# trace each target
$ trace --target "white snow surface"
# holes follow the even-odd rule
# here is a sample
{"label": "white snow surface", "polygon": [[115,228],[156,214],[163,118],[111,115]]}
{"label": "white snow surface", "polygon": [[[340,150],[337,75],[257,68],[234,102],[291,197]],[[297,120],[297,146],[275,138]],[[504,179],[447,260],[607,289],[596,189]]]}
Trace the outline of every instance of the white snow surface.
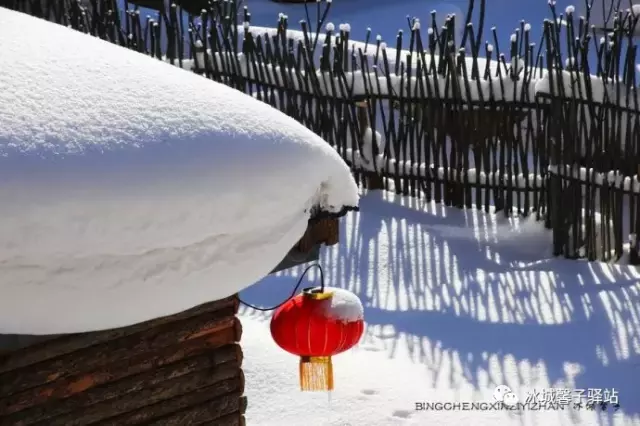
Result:
{"label": "white snow surface", "polygon": [[[640,371],[640,273],[635,266],[568,260],[551,256],[552,238],[541,222],[474,210],[460,210],[375,190],[361,198],[360,212],[349,214],[341,224],[340,243],[324,250],[320,262],[324,269],[325,286],[348,289],[360,298],[364,306],[365,331],[361,342],[352,349],[333,358],[335,389],[331,394],[299,391],[298,358],[279,349],[269,334],[270,314],[241,307],[246,394],[248,398],[247,423],[263,426],[459,426],[640,426],[640,399],[636,398]],[[416,411],[415,402],[469,403],[476,402],[492,403],[496,386],[509,386],[523,403],[529,395],[556,389],[585,389],[582,402],[587,403],[587,389],[616,390],[621,409],[589,410],[584,408],[496,410]],[[287,298],[304,268],[299,268],[267,278],[240,293],[243,300],[259,306],[272,306]],[[305,285],[318,286],[318,273],[309,274]]]}
{"label": "white snow surface", "polygon": [[332,293],[332,297],[322,304],[323,314],[325,317],[345,322],[351,322],[363,319],[364,309],[360,300],[355,294],[342,288],[329,287],[325,287],[324,290]]}
{"label": "white snow surface", "polygon": [[304,233],[313,204],[333,212],[358,203],[359,195],[348,167],[326,142],[287,116],[255,99],[186,71],[58,25],[0,8],[0,40],[4,65],[0,74],[0,333],[41,334],[89,331],[123,326],[188,309],[193,306],[230,295],[256,282],[271,270]]}

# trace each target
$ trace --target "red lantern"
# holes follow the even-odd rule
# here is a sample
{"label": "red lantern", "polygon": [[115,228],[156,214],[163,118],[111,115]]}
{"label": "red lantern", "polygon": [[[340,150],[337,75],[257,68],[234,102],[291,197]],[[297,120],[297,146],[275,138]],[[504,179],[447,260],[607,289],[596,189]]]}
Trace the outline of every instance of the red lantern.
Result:
{"label": "red lantern", "polygon": [[300,357],[300,386],[302,391],[311,390],[315,391],[333,390],[333,370],[331,357],[355,346],[362,336],[364,328],[362,304],[356,295],[344,289],[320,287],[306,289],[277,309],[272,318],[270,328],[275,342],[284,350]]}

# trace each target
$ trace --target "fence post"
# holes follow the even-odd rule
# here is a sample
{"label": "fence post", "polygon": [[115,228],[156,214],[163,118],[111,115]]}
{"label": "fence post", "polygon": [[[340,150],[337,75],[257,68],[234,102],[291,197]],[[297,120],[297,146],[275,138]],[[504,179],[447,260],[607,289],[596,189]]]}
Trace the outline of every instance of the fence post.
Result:
{"label": "fence post", "polygon": [[564,193],[564,174],[565,170],[561,153],[562,134],[560,129],[563,123],[562,106],[561,101],[552,97],[549,100],[548,118],[545,123],[550,127],[545,131],[546,148],[545,150],[549,157],[548,165],[552,167],[548,171],[548,213],[552,230],[553,248],[553,255],[558,256],[563,254],[567,256],[566,248],[567,238],[567,227],[565,221],[565,211],[566,207],[563,199]]}
{"label": "fence post", "polygon": [[[368,100],[356,102],[357,112],[357,116],[360,135],[364,135],[368,127],[370,127],[370,123],[368,111]],[[365,185],[368,190],[384,190],[384,179],[380,172],[374,169],[374,171],[367,171],[363,173],[364,177]],[[377,161],[377,158],[372,158],[372,161]],[[372,150],[372,155],[376,154]]]}

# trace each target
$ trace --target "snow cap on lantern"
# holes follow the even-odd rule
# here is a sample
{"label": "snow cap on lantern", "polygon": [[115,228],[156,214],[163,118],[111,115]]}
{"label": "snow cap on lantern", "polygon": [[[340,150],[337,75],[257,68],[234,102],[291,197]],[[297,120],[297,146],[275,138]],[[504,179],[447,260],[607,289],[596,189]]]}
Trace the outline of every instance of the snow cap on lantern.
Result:
{"label": "snow cap on lantern", "polygon": [[331,357],[346,351],[356,345],[362,336],[364,328],[362,303],[356,295],[344,289],[325,287],[314,287],[305,290],[278,308],[272,318],[270,328],[275,342],[284,350],[300,357],[300,382],[301,390],[333,390],[333,370]]}

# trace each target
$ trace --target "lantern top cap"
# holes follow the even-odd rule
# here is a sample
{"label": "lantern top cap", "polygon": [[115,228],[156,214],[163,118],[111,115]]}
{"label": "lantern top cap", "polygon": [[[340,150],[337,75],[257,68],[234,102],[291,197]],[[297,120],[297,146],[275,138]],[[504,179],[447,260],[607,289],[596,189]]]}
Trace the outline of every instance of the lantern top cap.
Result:
{"label": "lantern top cap", "polygon": [[333,295],[333,291],[328,291],[323,288],[319,287],[310,287],[303,289],[304,296],[316,300],[325,300],[330,299]]}

